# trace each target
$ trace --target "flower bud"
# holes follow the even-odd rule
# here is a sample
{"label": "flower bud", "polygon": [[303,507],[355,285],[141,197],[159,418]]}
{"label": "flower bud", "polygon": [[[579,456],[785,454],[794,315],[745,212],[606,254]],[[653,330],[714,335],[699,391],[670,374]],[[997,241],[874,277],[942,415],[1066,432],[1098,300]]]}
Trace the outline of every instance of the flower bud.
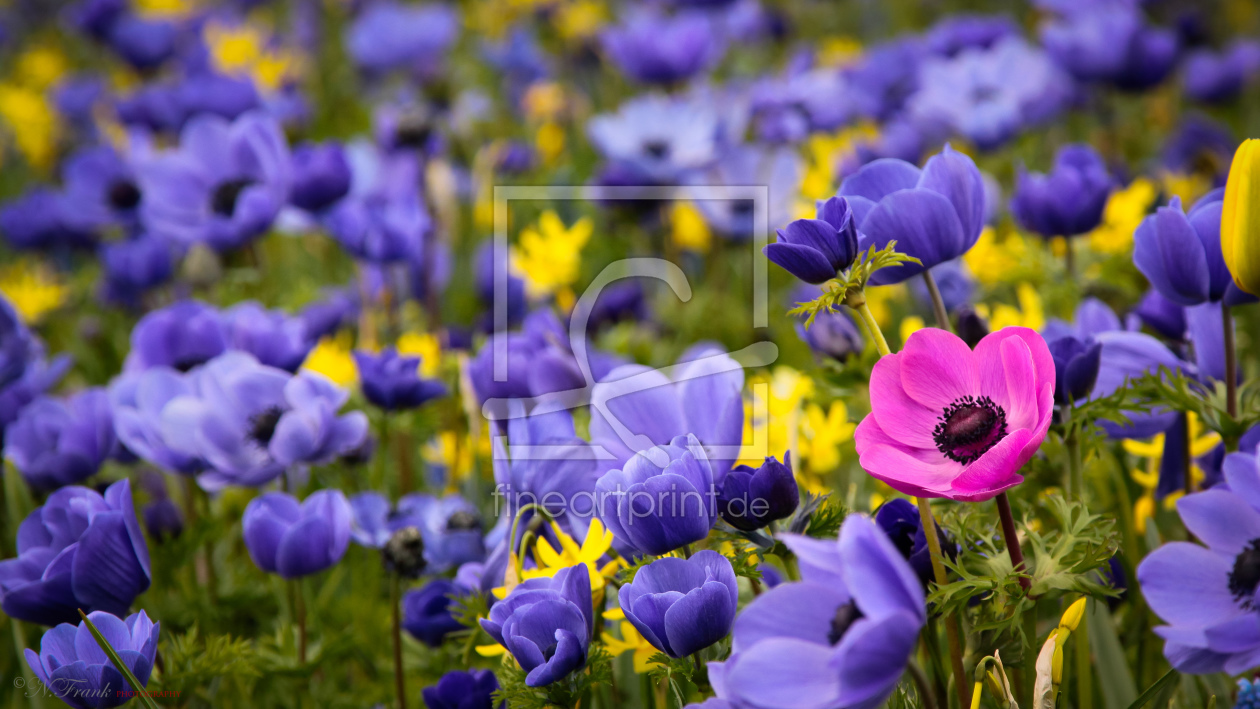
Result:
{"label": "flower bud", "polygon": [[382,554],[384,564],[387,570],[400,576],[408,578],[418,578],[427,564],[424,555],[424,543],[419,529],[413,526],[408,526],[400,529],[393,533],[383,549]]}
{"label": "flower bud", "polygon": [[1260,294],[1260,213],[1256,206],[1260,201],[1260,165],[1260,139],[1249,139],[1242,143],[1235,154],[1228,176],[1221,219],[1220,237],[1224,259],[1236,285],[1242,290],[1254,295]]}

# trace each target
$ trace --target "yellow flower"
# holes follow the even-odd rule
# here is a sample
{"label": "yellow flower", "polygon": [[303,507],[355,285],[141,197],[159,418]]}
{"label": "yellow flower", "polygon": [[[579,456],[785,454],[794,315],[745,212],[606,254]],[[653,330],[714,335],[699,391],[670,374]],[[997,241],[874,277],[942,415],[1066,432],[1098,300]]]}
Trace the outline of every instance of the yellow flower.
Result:
{"label": "yellow flower", "polygon": [[606,530],[599,519],[593,519],[585,539],[580,547],[572,537],[564,533],[557,523],[551,521],[551,527],[561,546],[558,551],[545,539],[540,537],[534,547],[535,557],[539,566],[533,569],[524,569],[521,574],[522,580],[543,577],[554,577],[557,571],[584,563],[590,576],[592,594],[601,593],[607,579],[615,575],[621,566],[620,559],[615,559],[600,567],[596,563],[610,550],[614,536]]}
{"label": "yellow flower", "polygon": [[28,259],[24,259],[0,272],[0,292],[13,306],[25,321],[32,324],[40,322],[46,314],[62,306],[65,302],[70,289],[60,283],[48,267],[41,263]]}
{"label": "yellow flower", "polygon": [[1146,215],[1157,196],[1158,191],[1155,184],[1146,178],[1137,178],[1124,189],[1113,192],[1110,196],[1106,205],[1101,225],[1089,234],[1090,247],[1094,251],[1113,255],[1126,254],[1132,249],[1133,233]]}
{"label": "yellow flower", "polygon": [[155,19],[164,18],[177,18],[186,15],[196,8],[198,3],[193,0],[132,0],[132,6],[139,15]]}
{"label": "yellow flower", "polygon": [[42,91],[13,84],[0,84],[0,116],[10,129],[17,147],[29,164],[40,170],[47,170],[53,165],[57,140],[60,133],[60,125],[57,112],[53,108]]}
{"label": "yellow flower", "polygon": [[839,399],[832,401],[824,416],[823,408],[817,404],[811,404],[806,408],[802,433],[801,456],[803,465],[798,463],[798,470],[805,467],[812,475],[806,476],[798,475],[805,487],[812,492],[826,491],[821,476],[838,468],[842,459],[840,446],[851,440],[857,425],[849,420],[846,404]]}
{"label": "yellow flower", "polygon": [[529,86],[522,100],[522,106],[526,115],[530,118],[536,120],[555,120],[565,108],[566,100],[563,86],[556,82],[535,82]]}
{"label": "yellow flower", "polygon": [[823,41],[818,53],[818,64],[823,66],[840,68],[854,63],[861,57],[863,48],[860,40],[852,37],[844,36],[840,37],[830,37]]}
{"label": "yellow flower", "polygon": [[294,76],[299,60],[297,55],[282,49],[275,49],[269,46],[269,39],[265,31],[260,28],[246,24],[230,25],[212,21],[206,25],[204,32],[205,41],[215,67],[223,74],[251,77],[260,87],[273,91],[279,88]]}
{"label": "yellow flower", "polygon": [[912,315],[903,319],[899,327],[899,334],[902,342],[905,343],[913,333],[926,327],[924,319],[916,315]]}
{"label": "yellow flower", "polygon": [[437,377],[441,370],[442,354],[440,340],[437,336],[429,333],[422,333],[408,332],[399,337],[395,348],[400,355],[419,356],[421,360],[419,370],[421,376],[427,378]]}
{"label": "yellow flower", "polygon": [[467,478],[472,468],[473,444],[467,437],[454,431],[443,431],[426,443],[422,453],[427,463],[445,466],[447,473],[446,492],[457,492],[461,481]]}
{"label": "yellow flower", "polygon": [[873,124],[865,123],[854,127],[846,128],[832,134],[815,134],[806,141],[806,165],[801,184],[802,197],[806,200],[804,208],[808,216],[813,217],[813,200],[827,198],[833,195],[837,189],[835,169],[838,164],[852,154],[859,143],[873,140],[878,137],[878,130]]}
{"label": "yellow flower", "polygon": [[1018,308],[1009,304],[1001,303],[991,307],[986,304],[977,304],[976,309],[977,314],[989,321],[990,331],[996,331],[1007,326],[1021,326],[1040,331],[1045,323],[1044,312],[1041,297],[1033,286],[1027,283],[1020,283],[1017,287]]}
{"label": "yellow flower", "polygon": [[301,367],[324,375],[340,386],[350,387],[358,380],[356,364],[351,354],[348,336],[323,337],[311,351]]}
{"label": "yellow flower", "polygon": [[672,240],[680,248],[699,253],[707,253],[711,247],[712,235],[702,214],[691,202],[685,201],[674,202],[669,214]]}
{"label": "yellow flower", "polygon": [[1178,197],[1187,208],[1213,187],[1209,177],[1196,173],[1183,173],[1164,172],[1160,175],[1163,191],[1167,194]]}
{"label": "yellow flower", "polygon": [[557,158],[563,153],[566,142],[565,130],[556,122],[549,120],[544,122],[538,127],[535,137],[535,147],[543,163],[548,164],[554,163]]}
{"label": "yellow flower", "polygon": [[595,35],[606,22],[608,15],[607,9],[602,2],[595,0],[577,0],[562,5],[554,15],[554,24],[559,35],[563,38],[570,41],[587,39]]}
{"label": "yellow flower", "polygon": [[[633,661],[634,671],[640,675],[649,672],[655,663],[649,662],[649,658],[659,652],[637,630],[632,623],[623,620],[619,625],[621,636],[620,640],[609,632],[603,632],[602,638],[606,648],[612,656],[617,657],[628,651],[633,651]],[[604,614],[604,618],[613,619],[608,616],[624,617],[623,613],[618,609]]]}
{"label": "yellow flower", "polygon": [[[1146,459],[1145,470],[1133,470],[1130,475],[1144,491],[1134,504],[1134,528],[1140,534],[1144,534],[1148,520],[1154,516],[1156,509],[1155,493],[1158,487],[1160,466],[1165,444],[1165,434],[1161,433],[1148,440],[1125,440],[1122,445],[1125,451],[1136,457]],[[1190,456],[1192,461],[1211,452],[1221,441],[1219,434],[1207,429],[1195,414],[1189,413],[1187,418],[1190,437]],[[1166,510],[1174,509],[1177,500],[1186,493],[1180,488],[1164,497],[1163,505]],[[1191,483],[1197,485],[1206,477],[1204,472],[1196,463],[1191,464]]]}
{"label": "yellow flower", "polygon": [[812,380],[791,367],[781,366],[775,369],[769,378],[763,374],[752,377],[749,383],[752,401],[746,404],[745,429],[740,463],[756,467],[763,463],[765,455],[782,456],[785,451],[792,451],[797,458],[802,401],[813,395],[814,387]]}
{"label": "yellow flower", "polygon": [[527,227],[521,231],[519,248],[513,250],[513,260],[516,267],[524,275],[528,292],[535,297],[553,294],[573,284],[579,276],[582,250],[593,232],[593,221],[588,217],[583,217],[567,229],[555,211],[547,210],[541,216],[536,227]]}
{"label": "yellow flower", "polygon": [[1260,294],[1260,206],[1260,177],[1256,176],[1260,168],[1260,140],[1250,138],[1240,145],[1232,162],[1227,183],[1221,220],[1221,242],[1224,258],[1238,288],[1252,294]]}
{"label": "yellow flower", "polygon": [[979,282],[985,285],[992,285],[1009,281],[1018,277],[1019,273],[1026,268],[1032,254],[1026,238],[1014,230],[1008,232],[1000,240],[992,227],[985,227],[976,243],[962,258],[970,271]]}
{"label": "yellow flower", "polygon": [[28,88],[42,91],[51,88],[63,77],[67,70],[67,60],[62,52],[50,45],[41,44],[27,49],[18,57],[14,74],[15,79]]}
{"label": "yellow flower", "polygon": [[894,285],[871,287],[865,289],[867,305],[876,321],[883,328],[889,325],[892,315],[891,303],[904,300],[906,289],[905,285],[899,283]]}

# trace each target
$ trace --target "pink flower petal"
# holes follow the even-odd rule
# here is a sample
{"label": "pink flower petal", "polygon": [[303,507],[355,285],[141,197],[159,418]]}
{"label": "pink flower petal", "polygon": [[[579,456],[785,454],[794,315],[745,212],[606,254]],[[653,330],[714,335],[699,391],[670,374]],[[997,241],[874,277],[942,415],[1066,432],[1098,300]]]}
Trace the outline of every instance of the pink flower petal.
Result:
{"label": "pink flower petal", "polygon": [[908,455],[924,462],[931,463],[938,463],[943,457],[936,448],[929,449],[910,447],[895,439],[882,429],[876,417],[872,414],[868,414],[857,426],[854,434],[856,450],[860,456],[863,451],[875,445],[887,445],[901,450]]}
{"label": "pink flower petal", "polygon": [[1017,337],[1010,337],[1002,341],[1000,351],[1001,359],[1006,377],[1006,388],[1009,400],[1005,409],[1007,416],[1008,430],[1029,429],[1037,425],[1040,417],[1037,402],[1038,388],[1032,355],[1028,347],[1022,339]]}
{"label": "pink flower petal", "polygon": [[898,447],[910,447],[935,450],[935,443],[932,436],[940,411],[930,410],[908,396],[902,388],[903,360],[904,355],[898,354],[884,357],[877,361],[872,371],[870,390],[872,413],[878,421],[881,429],[897,442]]}
{"label": "pink flower petal", "polygon": [[977,460],[966,466],[962,473],[954,480],[953,488],[957,496],[950,495],[956,499],[977,500],[989,499],[1000,492],[1021,482],[1023,478],[1018,475],[1019,470],[1027,460],[1025,456],[1026,445],[1033,436],[1032,430],[1020,429],[1010,433]]}
{"label": "pink flower petal", "polygon": [[940,497],[949,491],[962,466],[941,456],[940,463],[925,462],[909,455],[897,447],[885,445],[875,445],[866,449],[859,457],[861,466],[870,474],[902,492],[917,496]]}
{"label": "pink flower petal", "polygon": [[946,331],[934,328],[924,328],[912,334],[900,355],[902,386],[908,395],[929,409],[940,411],[962,396],[980,394],[979,378],[973,354],[962,339]]}

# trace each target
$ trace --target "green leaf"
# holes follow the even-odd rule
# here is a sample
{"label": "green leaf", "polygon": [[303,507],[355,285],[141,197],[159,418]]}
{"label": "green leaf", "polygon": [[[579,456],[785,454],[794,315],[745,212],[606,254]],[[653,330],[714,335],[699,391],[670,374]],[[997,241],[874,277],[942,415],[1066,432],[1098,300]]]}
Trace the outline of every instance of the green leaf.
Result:
{"label": "green leaf", "polygon": [[844,305],[850,293],[860,294],[874,272],[882,268],[899,266],[905,263],[921,263],[917,258],[895,251],[896,241],[890,241],[884,249],[877,251],[873,245],[865,253],[861,254],[850,269],[823,285],[824,293],[813,301],[801,304],[789,311],[788,315],[807,315],[805,326],[809,327],[820,312],[833,311]]}
{"label": "green leaf", "polygon": [[1086,619],[1089,636],[1094,653],[1097,666],[1098,676],[1106,679],[1100,683],[1106,709],[1122,709],[1130,705],[1137,695],[1136,687],[1111,617],[1103,603],[1091,603]]}
{"label": "green leaf", "polygon": [[105,653],[115,667],[138,695],[141,703],[150,709],[159,709],[153,699],[147,694],[145,685],[139,682],[126,664],[122,662],[116,652],[83,611],[79,609],[79,614],[100,647]]}
{"label": "green leaf", "polygon": [[1133,703],[1129,705],[1128,709],[1140,709],[1144,706],[1179,678],[1179,674],[1175,669],[1171,669],[1142,693]]}

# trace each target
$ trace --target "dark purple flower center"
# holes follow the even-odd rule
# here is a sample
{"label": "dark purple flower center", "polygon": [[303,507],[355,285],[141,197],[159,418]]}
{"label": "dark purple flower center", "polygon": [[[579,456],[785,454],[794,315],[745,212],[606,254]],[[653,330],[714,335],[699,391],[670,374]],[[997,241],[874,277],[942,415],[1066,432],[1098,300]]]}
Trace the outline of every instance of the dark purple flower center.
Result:
{"label": "dark purple flower center", "polygon": [[1006,412],[988,397],[962,396],[944,409],[932,434],[938,449],[949,459],[965,464],[975,461],[1007,435]]}
{"label": "dark purple flower center", "polygon": [[278,423],[283,413],[280,408],[273,406],[253,416],[250,420],[250,430],[247,437],[264,447],[268,446],[274,434]]}
{"label": "dark purple flower center", "polygon": [[394,133],[394,142],[397,147],[415,149],[423,148],[428,142],[434,126],[425,113],[410,113],[400,118]]}
{"label": "dark purple flower center", "polygon": [[131,210],[139,205],[142,195],[136,184],[130,180],[120,179],[110,185],[107,196],[110,205],[114,210],[123,211]]}
{"label": "dark purple flower center", "polygon": [[828,636],[828,640],[831,645],[836,645],[854,622],[860,619],[863,615],[854,602],[852,601],[838,607],[831,622]]}
{"label": "dark purple flower center", "polygon": [[222,182],[216,187],[212,195],[211,204],[212,210],[217,214],[224,217],[233,217],[238,199],[243,190],[255,182],[252,180],[243,178]]}
{"label": "dark purple flower center", "polygon": [[1260,581],[1260,539],[1254,539],[1236,558],[1229,579],[1229,589],[1236,600],[1246,609],[1250,610],[1253,606],[1253,598]]}
{"label": "dark purple flower center", "polygon": [[658,139],[644,142],[643,147],[644,152],[649,156],[655,159],[665,159],[669,156],[670,150],[670,146],[667,141]]}
{"label": "dark purple flower center", "polygon": [[481,525],[480,519],[474,514],[466,510],[461,510],[452,514],[447,520],[446,527],[447,531],[463,531],[476,529],[480,529]]}

